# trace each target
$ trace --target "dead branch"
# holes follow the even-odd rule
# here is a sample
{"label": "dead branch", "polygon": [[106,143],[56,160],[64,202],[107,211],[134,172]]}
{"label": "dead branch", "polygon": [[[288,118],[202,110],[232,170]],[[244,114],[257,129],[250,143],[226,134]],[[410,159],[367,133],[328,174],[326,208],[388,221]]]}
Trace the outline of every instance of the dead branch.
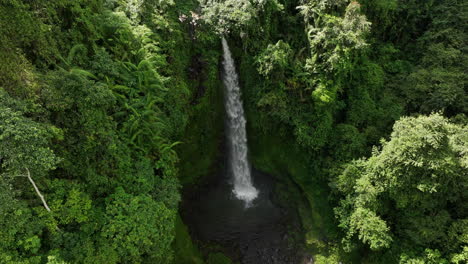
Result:
{"label": "dead branch", "polygon": [[50,212],[51,210],[48,205],[44,197],[39,190],[37,186],[32,178],[30,174],[30,172],[28,168],[26,168],[27,174],[27,176],[29,180],[33,186],[37,194],[40,198],[41,199],[43,204],[46,209],[46,210]]}

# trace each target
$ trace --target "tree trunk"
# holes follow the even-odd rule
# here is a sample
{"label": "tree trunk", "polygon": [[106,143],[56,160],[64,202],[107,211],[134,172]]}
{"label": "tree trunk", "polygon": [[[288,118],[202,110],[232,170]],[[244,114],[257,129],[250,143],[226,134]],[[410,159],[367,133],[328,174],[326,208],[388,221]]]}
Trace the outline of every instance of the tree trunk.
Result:
{"label": "tree trunk", "polygon": [[27,174],[27,176],[29,180],[33,186],[37,194],[40,198],[43,204],[46,209],[46,210],[50,212],[51,210],[48,205],[44,197],[39,190],[35,183],[30,174],[30,172],[28,168],[26,168]]}

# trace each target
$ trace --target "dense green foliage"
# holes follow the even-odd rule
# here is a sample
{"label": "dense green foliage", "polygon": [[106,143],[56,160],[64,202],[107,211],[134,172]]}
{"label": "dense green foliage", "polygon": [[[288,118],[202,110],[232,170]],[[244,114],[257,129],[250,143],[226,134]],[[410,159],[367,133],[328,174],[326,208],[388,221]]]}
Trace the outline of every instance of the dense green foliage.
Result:
{"label": "dense green foliage", "polygon": [[210,174],[218,157],[223,134],[223,115],[219,73],[220,49],[219,34],[227,37],[238,64],[248,123],[252,165],[275,176],[281,184],[278,193],[296,209],[302,220],[301,242],[317,263],[463,263],[468,262],[468,151],[467,34],[468,2],[455,0],[426,1],[408,0],[75,0],[0,0],[0,263],[232,263],[220,252],[199,253],[178,213],[182,186],[193,189]]}
{"label": "dense green foliage", "polygon": [[[467,160],[468,128],[466,124],[460,125],[451,123],[440,115],[435,114],[428,117],[404,118],[396,122],[389,141],[383,141],[381,149],[374,149],[371,157],[354,161],[346,165],[342,174],[335,180],[337,188],[344,198],[340,202],[340,206],[335,209],[340,222],[340,227],[346,228],[345,245],[355,235],[364,243],[374,250],[389,248],[402,253],[400,263],[412,263],[411,254],[425,256],[425,252],[417,252],[424,249],[428,252],[447,252],[454,263],[460,263],[466,234],[459,234],[466,228],[467,198],[468,174]],[[387,256],[388,263],[393,256]]]}
{"label": "dense green foliage", "polygon": [[[468,104],[466,85],[466,28],[467,4],[462,1],[390,1],[368,0],[357,1],[335,0],[238,1],[235,5],[225,0],[202,11],[218,32],[229,32],[240,68],[249,122],[249,135],[254,165],[277,176],[279,180],[288,175],[299,187],[303,195],[288,195],[301,214],[306,241],[319,263],[355,262],[360,263],[462,263],[467,260],[466,163],[466,108]],[[431,114],[435,111],[443,111],[435,115],[405,118],[393,125],[403,115]],[[241,15],[228,10],[241,10],[247,6],[252,7]],[[217,17],[229,23],[215,22]],[[381,143],[381,138],[388,138],[387,143]],[[300,201],[306,197],[307,205]]]}
{"label": "dense green foliage", "polygon": [[[192,17],[183,23],[177,19],[182,11],[187,15],[194,7],[195,2],[176,3],[172,1],[117,1],[83,0],[25,1],[0,1],[0,163],[1,187],[0,204],[0,263],[173,263],[174,255],[172,248],[179,200],[178,156],[173,148],[182,143],[195,97],[210,99],[199,94],[188,71],[191,61],[200,48],[218,39],[199,31],[199,42],[190,33]],[[211,77],[208,90],[218,90],[217,82],[213,82]],[[32,181],[38,187],[36,193]]]}

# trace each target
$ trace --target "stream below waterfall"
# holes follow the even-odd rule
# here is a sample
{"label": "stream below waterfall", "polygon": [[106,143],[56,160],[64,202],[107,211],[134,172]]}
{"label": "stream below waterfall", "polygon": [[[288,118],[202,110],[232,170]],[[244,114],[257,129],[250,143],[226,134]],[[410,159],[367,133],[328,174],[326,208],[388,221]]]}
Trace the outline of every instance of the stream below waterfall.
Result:
{"label": "stream below waterfall", "polygon": [[288,230],[292,225],[297,227],[298,223],[295,218],[290,215],[287,210],[276,205],[273,198],[274,192],[274,182],[270,176],[253,169],[252,176],[255,185],[259,192],[258,196],[252,204],[247,207],[244,201],[238,199],[232,191],[232,179],[228,173],[222,173],[214,178],[212,182],[189,195],[191,197],[184,197],[182,216],[189,228],[193,239],[204,245],[215,244],[223,247],[223,252],[234,260],[244,264],[296,264],[301,262],[297,249],[290,247]]}

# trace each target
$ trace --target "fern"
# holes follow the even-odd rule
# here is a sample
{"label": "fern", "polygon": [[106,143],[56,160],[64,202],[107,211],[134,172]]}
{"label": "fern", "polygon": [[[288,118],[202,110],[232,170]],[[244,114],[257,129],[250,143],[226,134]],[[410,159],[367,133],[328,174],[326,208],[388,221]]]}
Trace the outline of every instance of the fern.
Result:
{"label": "fern", "polygon": [[134,142],[137,136],[138,137],[142,132],[142,130],[139,130],[134,134],[133,135],[130,140],[130,141]]}
{"label": "fern", "polygon": [[143,61],[139,61],[141,62],[139,63],[137,68],[141,71],[141,70],[146,68],[148,70],[152,70],[150,69],[154,66],[147,60],[142,60]]}
{"label": "fern", "polygon": [[162,144],[162,148],[160,152],[163,153],[164,153],[169,150],[172,150],[172,148],[180,144],[182,144],[182,142],[181,141],[177,141],[173,143],[169,145],[170,144]]}
{"label": "fern", "polygon": [[126,70],[130,72],[138,70],[137,66],[132,63],[127,61],[128,62],[122,62],[121,64]]}
{"label": "fern", "polygon": [[88,71],[78,68],[72,68],[70,71],[70,73],[83,76],[89,78],[94,79],[98,79],[95,75]]}
{"label": "fern", "polygon": [[140,115],[138,111],[134,108],[126,103],[124,105],[127,109],[131,110],[134,114],[134,115],[139,117]]}
{"label": "fern", "polygon": [[87,49],[84,44],[75,44],[70,50],[67,57],[67,61],[69,66],[73,64],[73,60],[75,57],[77,53],[81,51],[84,55],[85,53],[86,55]]}

